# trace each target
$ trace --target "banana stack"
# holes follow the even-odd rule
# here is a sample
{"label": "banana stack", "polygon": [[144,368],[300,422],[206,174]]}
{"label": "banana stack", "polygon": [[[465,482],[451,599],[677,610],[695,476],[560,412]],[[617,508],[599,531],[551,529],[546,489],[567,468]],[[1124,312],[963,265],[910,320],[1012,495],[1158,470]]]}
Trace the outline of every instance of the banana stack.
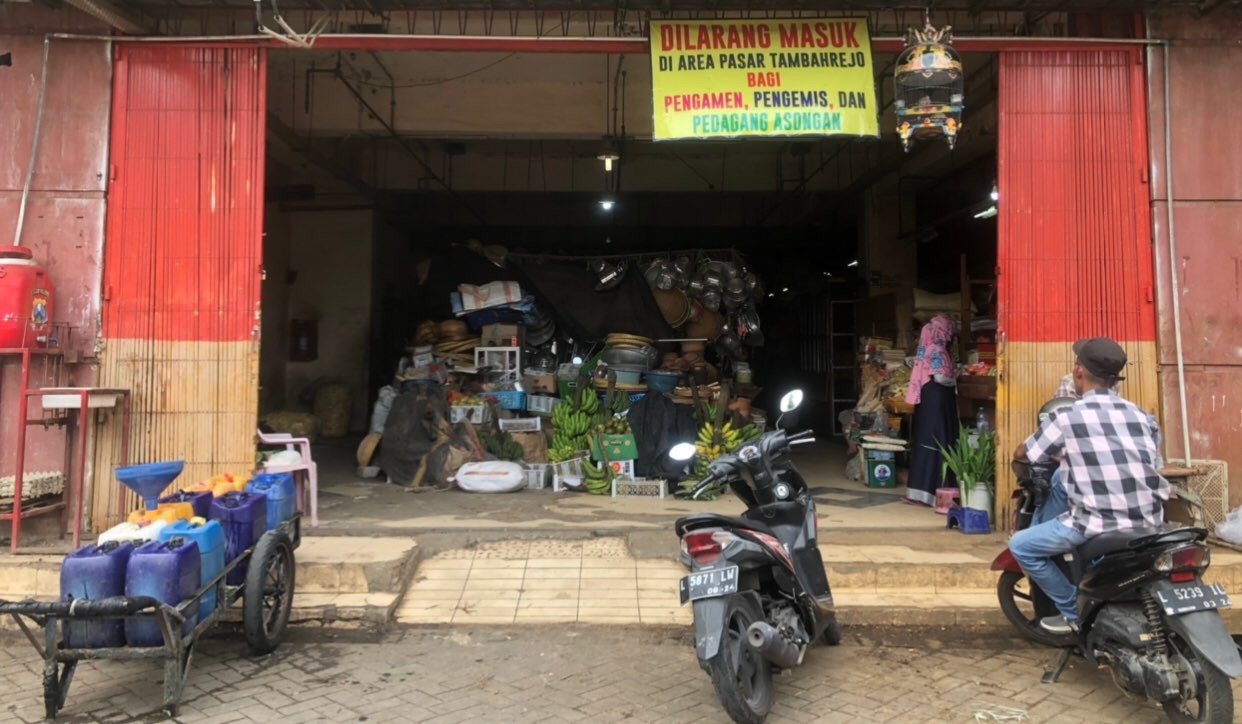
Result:
{"label": "banana stack", "polygon": [[588,493],[596,495],[606,495],[611,492],[612,474],[611,466],[606,464],[599,468],[592,464],[588,463],[584,465],[584,487]]}
{"label": "banana stack", "polygon": [[598,397],[589,390],[579,393],[554,408],[552,418],[554,432],[548,458],[554,463],[561,462],[573,458],[576,453],[589,447],[588,434],[591,430],[595,414],[599,411],[600,405]]}
{"label": "banana stack", "polygon": [[755,424],[748,424],[739,429],[734,429],[731,419],[718,430],[713,422],[706,423],[700,428],[695,445],[696,454],[695,474],[701,477],[706,476],[709,463],[724,454],[734,452],[743,445],[756,439],[761,435]]}

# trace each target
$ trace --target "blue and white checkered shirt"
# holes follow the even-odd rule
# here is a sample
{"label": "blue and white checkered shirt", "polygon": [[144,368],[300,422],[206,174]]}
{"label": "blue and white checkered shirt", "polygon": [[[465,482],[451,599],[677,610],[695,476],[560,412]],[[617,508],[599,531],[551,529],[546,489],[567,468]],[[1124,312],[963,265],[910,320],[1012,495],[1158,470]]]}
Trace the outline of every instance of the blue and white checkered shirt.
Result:
{"label": "blue and white checkered shirt", "polygon": [[1060,517],[1061,522],[1089,538],[1110,531],[1159,527],[1163,521],[1163,502],[1170,498],[1170,484],[1158,472],[1162,462],[1156,423],[1145,411],[1113,393],[1092,391],[1050,420],[1024,444],[1031,462],[1042,462],[1061,457],[1068,474],[1065,483],[1069,510]]}

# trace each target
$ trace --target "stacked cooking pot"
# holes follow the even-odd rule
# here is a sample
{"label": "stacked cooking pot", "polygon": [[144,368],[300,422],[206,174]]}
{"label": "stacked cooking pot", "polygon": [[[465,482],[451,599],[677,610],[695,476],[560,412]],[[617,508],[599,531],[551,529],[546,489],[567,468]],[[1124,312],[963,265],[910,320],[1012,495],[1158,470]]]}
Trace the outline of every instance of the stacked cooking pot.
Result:
{"label": "stacked cooking pot", "polygon": [[704,338],[715,343],[722,356],[738,360],[745,359],[745,345],[758,346],[762,344],[759,319],[755,305],[764,293],[762,281],[742,261],[703,258],[695,265],[686,255],[673,259],[659,259],[647,266],[645,276],[668,323],[693,338]]}

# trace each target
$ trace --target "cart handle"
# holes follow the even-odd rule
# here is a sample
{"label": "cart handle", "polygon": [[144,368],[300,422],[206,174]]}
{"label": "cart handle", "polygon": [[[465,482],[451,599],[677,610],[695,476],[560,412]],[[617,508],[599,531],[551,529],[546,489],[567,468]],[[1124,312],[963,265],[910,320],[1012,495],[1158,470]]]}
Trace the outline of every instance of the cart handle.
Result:
{"label": "cart handle", "polygon": [[[163,604],[156,599],[148,596],[132,597],[119,596],[100,599],[78,599],[67,601],[36,601],[32,600],[17,602],[0,601],[0,614],[20,614],[32,616],[50,616],[60,618],[111,618],[127,616],[149,609],[159,609]],[[182,618],[175,610],[169,610],[173,615]]]}

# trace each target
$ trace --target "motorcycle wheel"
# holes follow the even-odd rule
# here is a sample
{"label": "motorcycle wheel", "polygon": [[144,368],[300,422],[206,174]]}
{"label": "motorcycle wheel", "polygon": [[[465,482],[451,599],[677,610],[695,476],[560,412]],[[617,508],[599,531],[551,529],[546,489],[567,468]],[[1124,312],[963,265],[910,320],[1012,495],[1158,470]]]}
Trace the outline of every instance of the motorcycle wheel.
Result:
{"label": "motorcycle wheel", "polygon": [[833,616],[822,634],[822,641],[829,646],[838,646],[841,642],[842,636],[838,620]]}
{"label": "motorcycle wheel", "polygon": [[1166,702],[1162,704],[1167,718],[1175,724],[1224,724],[1234,721],[1234,705],[1233,694],[1229,678],[1209,662],[1196,658],[1193,650],[1182,642],[1175,636],[1171,636],[1172,641],[1177,650],[1190,661],[1192,669],[1197,673],[1197,698],[1190,702],[1182,700]]}
{"label": "motorcycle wheel", "polygon": [[[1023,636],[1032,641],[1044,645],[1058,647],[1064,644],[1064,639],[1043,630],[1039,624],[1040,616],[1030,591],[1028,578],[1021,572],[1004,571],[999,579],[997,586],[997,593],[1000,606],[1005,616]],[[1029,614],[1018,605],[1018,599],[1029,602],[1032,613]],[[1026,593],[1019,589],[1017,585],[1027,580]]]}
{"label": "motorcycle wheel", "polygon": [[762,614],[750,599],[739,595],[734,595],[730,599],[726,610],[719,654],[709,662],[709,672],[720,702],[733,721],[739,724],[762,724],[771,708],[774,696],[771,668],[769,662],[750,646],[747,640],[747,630],[752,623],[762,619]]}

